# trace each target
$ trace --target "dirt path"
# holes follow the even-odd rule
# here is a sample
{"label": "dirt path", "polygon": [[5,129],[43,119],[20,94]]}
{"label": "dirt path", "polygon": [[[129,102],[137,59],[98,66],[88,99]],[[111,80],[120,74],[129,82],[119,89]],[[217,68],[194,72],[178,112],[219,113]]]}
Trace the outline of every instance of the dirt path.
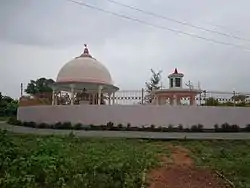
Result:
{"label": "dirt path", "polygon": [[161,167],[156,169],[152,171],[148,174],[147,179],[149,183],[149,188],[227,188],[224,182],[216,175],[211,171],[207,169],[199,168],[195,167],[192,158],[190,157],[190,153],[186,148],[179,146],[175,146],[169,145],[168,147],[171,151],[171,158],[162,157],[162,163]]}

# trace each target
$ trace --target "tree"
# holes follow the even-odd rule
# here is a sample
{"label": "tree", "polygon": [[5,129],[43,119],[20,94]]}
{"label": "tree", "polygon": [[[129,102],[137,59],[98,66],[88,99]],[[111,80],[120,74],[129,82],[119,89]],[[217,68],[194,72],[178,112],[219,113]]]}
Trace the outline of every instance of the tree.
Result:
{"label": "tree", "polygon": [[145,102],[147,103],[151,103],[153,99],[152,91],[155,90],[157,90],[161,88],[160,84],[159,86],[161,79],[161,75],[162,71],[155,72],[152,68],[151,70],[152,76],[151,75],[150,81],[145,83],[146,85],[146,93],[147,93],[145,97]]}
{"label": "tree", "polygon": [[6,96],[2,96],[1,91],[0,94],[0,116],[12,116],[16,115],[18,106],[18,101],[11,98],[12,97]]}
{"label": "tree", "polygon": [[230,98],[236,102],[245,102],[248,97],[249,99],[249,96],[243,95],[235,95]]}
{"label": "tree", "polygon": [[52,89],[49,85],[54,83],[54,80],[50,79],[42,78],[37,79],[36,81],[32,80],[30,82],[25,90],[25,92],[31,95],[41,95],[49,93],[52,94]]}
{"label": "tree", "polygon": [[220,104],[218,100],[219,99],[212,98],[214,97],[208,97],[210,98],[206,99],[205,105],[208,106],[219,106]]}

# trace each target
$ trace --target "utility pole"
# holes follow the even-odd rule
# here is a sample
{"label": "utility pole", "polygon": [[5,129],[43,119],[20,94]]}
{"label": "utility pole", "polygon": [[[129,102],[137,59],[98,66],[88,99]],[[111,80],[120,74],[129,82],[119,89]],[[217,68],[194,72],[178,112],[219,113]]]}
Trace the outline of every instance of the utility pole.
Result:
{"label": "utility pole", "polygon": [[202,105],[202,101],[201,103],[202,99],[202,96],[201,91],[200,82],[198,80],[198,89],[200,93],[199,96],[200,107]]}
{"label": "utility pole", "polygon": [[233,93],[233,98],[234,108],[235,106],[235,94],[236,94],[234,90]]}
{"label": "utility pole", "polygon": [[207,104],[207,96],[206,95],[207,91],[206,90],[202,91],[204,92],[205,104],[206,106]]}
{"label": "utility pole", "polygon": [[143,106],[144,100],[144,89],[142,87],[141,98],[141,103]]}
{"label": "utility pole", "polygon": [[21,98],[23,95],[23,83],[21,83]]}

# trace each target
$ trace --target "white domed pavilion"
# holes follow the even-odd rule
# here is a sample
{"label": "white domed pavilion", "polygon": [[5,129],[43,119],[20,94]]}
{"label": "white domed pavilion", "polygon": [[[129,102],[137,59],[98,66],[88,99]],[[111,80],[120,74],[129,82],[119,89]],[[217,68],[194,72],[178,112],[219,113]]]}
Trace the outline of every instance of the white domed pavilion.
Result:
{"label": "white domed pavilion", "polygon": [[[119,87],[114,86],[112,78],[107,68],[102,64],[90,55],[90,54],[86,44],[85,47],[84,52],[79,56],[65,64],[60,70],[57,77],[56,82],[51,86],[53,90],[53,94],[52,105],[54,105],[58,102],[56,102],[57,93],[63,91],[71,93],[70,100],[71,105],[75,104],[76,98],[80,98],[79,104],[96,104],[100,105],[103,96],[108,95],[109,103],[111,105],[111,96],[112,94],[114,99],[115,92],[119,90]],[[78,94],[78,97],[75,95]]]}

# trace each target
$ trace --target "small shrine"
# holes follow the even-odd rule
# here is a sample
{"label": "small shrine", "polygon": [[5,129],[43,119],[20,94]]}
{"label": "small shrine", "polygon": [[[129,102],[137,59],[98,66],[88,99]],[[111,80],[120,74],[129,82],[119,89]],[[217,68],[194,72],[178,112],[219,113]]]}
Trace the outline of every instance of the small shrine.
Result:
{"label": "small shrine", "polygon": [[152,103],[155,105],[170,105],[174,106],[179,105],[185,105],[180,101],[184,98],[189,100],[189,105],[196,105],[196,101],[195,99],[198,94],[202,93],[203,92],[199,89],[194,89],[190,82],[186,85],[189,87],[185,88],[183,86],[183,80],[184,74],[178,72],[177,68],[176,67],[173,73],[172,73],[168,76],[169,82],[169,88],[167,89],[161,89],[153,91],[152,94],[154,97]]}

